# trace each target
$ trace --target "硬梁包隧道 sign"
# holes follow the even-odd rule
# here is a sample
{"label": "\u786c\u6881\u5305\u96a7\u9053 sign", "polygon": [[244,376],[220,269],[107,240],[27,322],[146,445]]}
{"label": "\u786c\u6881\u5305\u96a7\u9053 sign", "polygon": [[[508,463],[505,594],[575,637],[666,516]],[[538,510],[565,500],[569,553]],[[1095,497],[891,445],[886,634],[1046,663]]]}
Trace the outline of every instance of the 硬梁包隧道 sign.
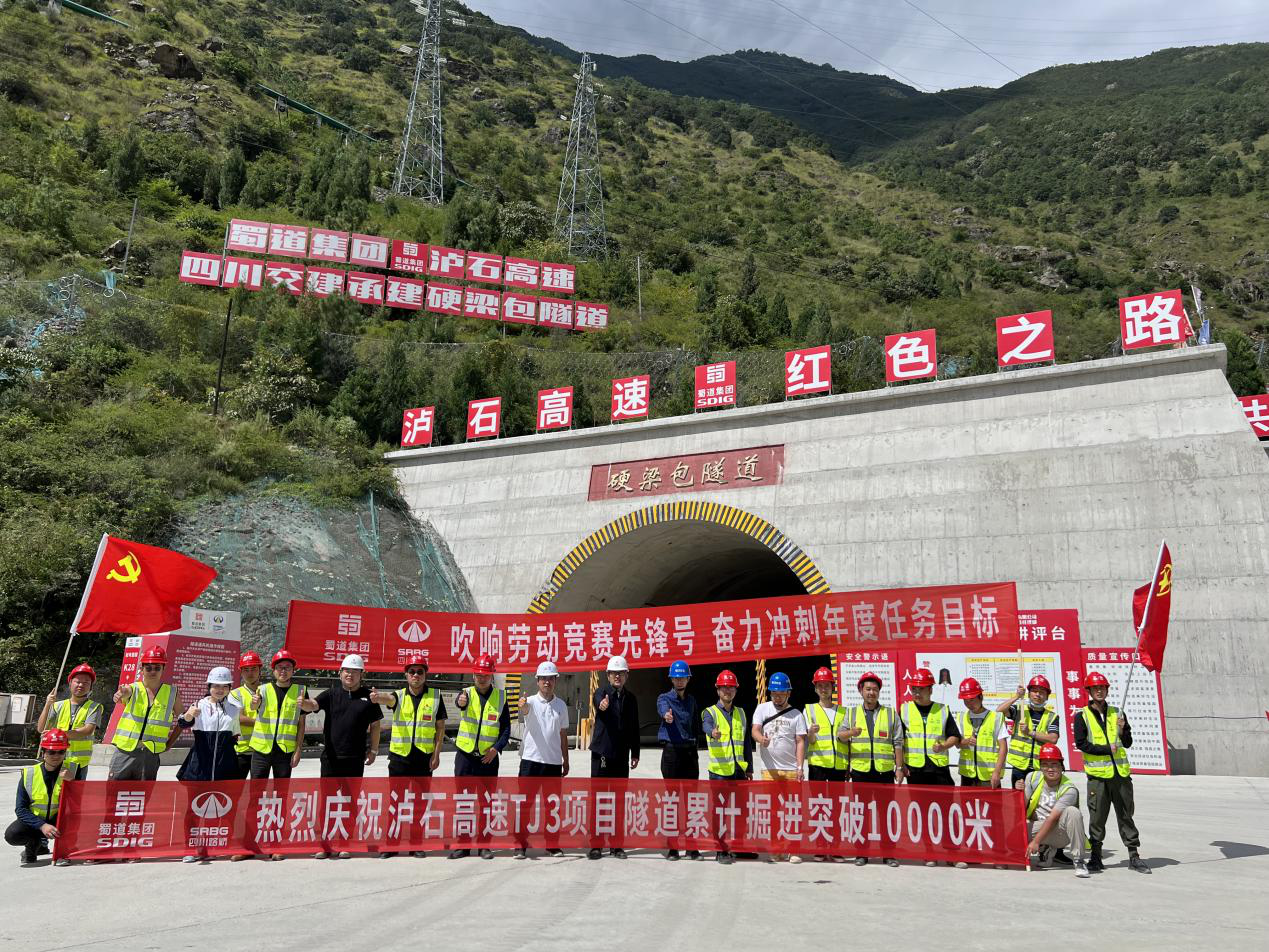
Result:
{"label": "\u786c\u6881\u5305\u96a7\u9053 sign", "polygon": [[591,472],[588,497],[591,501],[774,485],[781,482],[784,466],[784,445],[759,447],[594,465]]}

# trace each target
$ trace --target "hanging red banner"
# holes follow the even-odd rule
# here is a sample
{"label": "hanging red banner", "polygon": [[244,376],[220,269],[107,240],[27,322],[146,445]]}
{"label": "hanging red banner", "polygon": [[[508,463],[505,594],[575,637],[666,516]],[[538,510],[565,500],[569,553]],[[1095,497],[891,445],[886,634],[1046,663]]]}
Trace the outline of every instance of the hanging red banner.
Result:
{"label": "hanging red banner", "polygon": [[610,656],[623,655],[632,668],[665,666],[672,657],[703,664],[847,651],[856,647],[967,651],[1017,651],[1019,640],[1015,584],[1010,582],[807,595],[686,605],[542,615],[453,613],[343,605],[296,600],[290,601],[285,645],[302,669],[337,669],[346,653],[361,654],[369,670],[399,671],[407,655],[423,654],[432,672],[468,672],[477,657],[485,653],[512,670],[531,670],[544,661],[552,661],[564,672],[602,668]]}
{"label": "hanging red banner", "polygon": [[564,848],[684,849],[885,857],[908,860],[1023,865],[1026,845],[1023,796],[1018,790],[836,783],[466,778],[303,779],[206,783],[79,781],[65,784],[54,859],[103,860],[246,854],[310,855],[316,851],[398,852],[460,848]]}

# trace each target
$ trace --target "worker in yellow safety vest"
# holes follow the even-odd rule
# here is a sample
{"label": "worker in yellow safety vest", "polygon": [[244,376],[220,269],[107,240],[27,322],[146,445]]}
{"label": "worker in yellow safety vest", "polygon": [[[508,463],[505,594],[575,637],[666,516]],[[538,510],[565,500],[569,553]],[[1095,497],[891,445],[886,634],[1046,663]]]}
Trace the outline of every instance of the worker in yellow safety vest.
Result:
{"label": "worker in yellow safety vest", "polygon": [[[734,704],[739,683],[734,673],[724,668],[716,677],[717,704],[702,710],[702,724],[707,741],[709,757],[708,780],[735,782],[752,778],[750,751],[751,745],[745,712]],[[722,843],[716,856],[718,863],[729,864],[734,862],[734,854]]]}
{"label": "worker in yellow safety vest", "polygon": [[953,786],[954,782],[949,771],[950,758],[947,751],[960,744],[960,731],[946,705],[931,700],[935,681],[931,669],[922,667],[915,670],[909,683],[913,699],[904,703],[899,710],[905,737],[905,758],[899,772],[912,784]]}
{"label": "worker in yellow safety vest", "polygon": [[95,732],[102,722],[103,706],[89,697],[95,683],[95,671],[89,664],[79,664],[68,675],[70,694],[68,698],[58,701],[56,687],[48,696],[36,723],[37,730],[60,729],[67,735],[69,746],[66,762],[78,766],[78,779],[85,779],[91,759]]}
{"label": "worker in yellow safety vest", "polygon": [[252,752],[250,775],[253,780],[268,779],[271,773],[275,779],[288,779],[302,758],[304,739],[302,702],[306,696],[305,689],[292,681],[296,666],[295,658],[287,650],[279,650],[271,659],[273,682],[260,684],[252,697],[255,715],[249,746]]}
{"label": "worker in yellow safety vest", "polygon": [[[811,682],[819,700],[804,709],[804,717],[808,725],[807,749],[808,779],[812,781],[826,781],[841,782],[847,780],[850,758],[847,718],[851,712],[844,706],[840,706],[833,700],[837,681],[829,667],[821,667],[814,672]],[[825,862],[830,860],[830,854],[817,854],[813,857],[818,861]],[[832,862],[846,862],[846,856],[832,855]]]}
{"label": "worker in yellow safety vest", "polygon": [[[1007,762],[1011,768],[1010,784],[1019,790],[1027,774],[1039,767],[1037,756],[1039,749],[1045,744],[1057,744],[1060,730],[1060,718],[1050,705],[1051,685],[1045,675],[1036,675],[1030,679],[1025,688],[1019,685],[1015,697],[1006,699],[997,707],[997,711],[1006,715],[1014,724],[1008,750]],[[1027,704],[1021,703],[1025,695]]]}
{"label": "worker in yellow safety vest", "polygon": [[1064,773],[1062,752],[1055,744],[1045,744],[1037,753],[1038,771],[1032,772],[1025,780],[1023,792],[1027,807],[1028,855],[1042,865],[1048,862],[1054,848],[1067,847],[1071,852],[1069,862],[1078,878],[1087,878],[1091,874],[1085,860],[1086,839],[1078,792]]}
{"label": "worker in yellow safety vest", "polygon": [[983,703],[983,688],[974,677],[966,677],[959,686],[959,697],[967,707],[958,717],[961,737],[958,770],[962,787],[987,786],[997,788],[1001,787],[1003,770],[1008,747],[1008,734],[1005,717],[999,712],[987,709]]}
{"label": "worker in yellow safety vest", "polygon": [[[43,732],[40,744],[41,762],[22,768],[18,783],[16,818],[5,830],[5,839],[10,845],[23,847],[21,866],[26,867],[36,865],[39,855],[49,853],[48,841],[61,835],[58,824],[60,800],[65,780],[81,779],[78,766],[67,757],[70,741],[65,731],[55,728]],[[56,866],[68,865],[68,859],[58,859]]]}
{"label": "worker in yellow safety vest", "polygon": [[174,708],[176,693],[172,685],[163,683],[163,674],[167,661],[163,647],[155,646],[145,650],[140,657],[141,680],[121,686],[114,695],[115,705],[122,705],[122,713],[116,725],[113,738],[114,752],[109,770],[108,780],[156,780],[161,753],[165,751],[176,731]]}
{"label": "worker in yellow safety vest", "polygon": [[[904,754],[904,726],[894,708],[880,705],[880,693],[884,684],[879,675],[867,670],[858,679],[857,688],[863,703],[853,709],[849,718],[851,726],[838,734],[850,743],[850,778],[851,782],[893,784],[899,781]],[[867,856],[857,856],[854,861],[857,866],[867,865]],[[898,867],[897,860],[888,857],[882,859],[887,866]]]}
{"label": "worker in yellow safety vest", "polygon": [[[510,739],[510,714],[506,707],[504,692],[495,686],[496,663],[490,654],[482,654],[475,663],[473,672],[475,684],[464,689],[455,696],[455,705],[459,711],[459,724],[456,739],[455,776],[498,776],[500,756]],[[449,858],[456,859],[470,855],[470,849],[456,848],[450,852]],[[493,855],[491,849],[483,848],[478,851],[482,859],[492,859]]]}
{"label": "worker in yellow safety vest", "polygon": [[255,722],[256,708],[253,699],[260,687],[261,680],[262,658],[254,651],[247,651],[241,655],[239,663],[240,685],[232,690],[230,695],[240,708],[239,722],[240,732],[235,745],[239,779],[247,779],[250,775],[252,751],[250,745]]}
{"label": "worker in yellow safety vest", "polygon": [[1121,839],[1129,852],[1129,868],[1148,874],[1153,871],[1139,855],[1140,835],[1135,823],[1135,800],[1127,749],[1132,746],[1131,728],[1123,712],[1107,703],[1110,682],[1101,672],[1089,671],[1084,681],[1090,701],[1074,715],[1074,738],[1076,747],[1082,752],[1087,785],[1089,816],[1089,836],[1092,852],[1088,869],[1097,873],[1104,869],[1102,850],[1110,811],[1113,805]]}

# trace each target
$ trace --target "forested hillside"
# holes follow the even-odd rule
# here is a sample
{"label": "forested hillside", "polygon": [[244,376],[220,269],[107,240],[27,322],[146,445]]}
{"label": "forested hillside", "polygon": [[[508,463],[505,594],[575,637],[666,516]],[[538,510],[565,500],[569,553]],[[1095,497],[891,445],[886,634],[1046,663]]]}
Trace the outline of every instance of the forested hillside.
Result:
{"label": "forested hillside", "polygon": [[[865,118],[889,132],[844,148],[851,127],[806,125],[803,106],[744,93],[776,113],[733,101],[687,98],[602,72],[598,114],[611,245],[609,258],[579,266],[580,295],[613,305],[613,326],[598,335],[565,335],[365,307],[343,300],[235,293],[220,415],[211,415],[228,293],[177,283],[180,250],[219,250],[230,217],[321,225],[547,260],[564,260],[551,231],[577,63],[475,13],[444,32],[447,204],[437,209],[387,195],[422,21],[408,2],[134,0],[107,11],[127,27],[69,12],[51,21],[34,0],[11,0],[0,8],[0,616],[0,682],[37,678],[27,659],[64,632],[101,531],[161,543],[186,512],[230,493],[276,493],[330,505],[393,489],[378,455],[397,439],[403,407],[437,404],[440,442],[460,441],[466,400],[503,395],[505,436],[531,431],[533,394],[540,385],[575,385],[581,425],[606,422],[610,378],[651,372],[654,416],[687,411],[692,364],[725,353],[741,359],[741,402],[778,398],[781,351],[794,344],[838,344],[840,388],[875,387],[881,370],[873,339],[895,330],[937,327],[946,375],[992,369],[994,316],[1053,308],[1061,360],[1109,355],[1118,333],[1115,300],[1125,293],[1202,283],[1216,327],[1229,343],[1239,391],[1264,389],[1251,340],[1269,331],[1269,219],[1264,106],[1269,53],[1263,45],[1168,51],[1136,62],[1051,69],[1004,88],[925,99],[885,79],[865,85],[879,97]],[[279,111],[261,83],[364,132],[347,140],[298,109]],[[837,78],[781,61],[801,86],[831,101]],[[138,211],[126,278],[121,257],[135,198]],[[662,82],[647,62],[642,80]]]}

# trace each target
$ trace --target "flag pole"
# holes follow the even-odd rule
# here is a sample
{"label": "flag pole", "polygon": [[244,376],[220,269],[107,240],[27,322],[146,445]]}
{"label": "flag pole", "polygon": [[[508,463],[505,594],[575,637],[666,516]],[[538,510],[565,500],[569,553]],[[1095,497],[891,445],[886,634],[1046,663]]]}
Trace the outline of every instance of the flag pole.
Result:
{"label": "flag pole", "polygon": [[1138,639],[1134,650],[1119,709],[1122,713],[1125,706],[1132,678],[1139,661],[1141,639],[1148,621],[1149,613],[1158,585],[1158,578],[1161,567],[1166,540],[1162,540],[1160,546],[1155,569],[1150,582],[1150,590],[1143,611],[1142,621],[1137,630]]}
{"label": "flag pole", "polygon": [[70,627],[70,632],[66,648],[53,689],[55,692],[60,685],[70,653],[74,638],[78,631],[78,626],[83,615],[91,588],[104,554],[108,539],[108,533],[103,533],[95,556],[94,561],[75,616]]}

